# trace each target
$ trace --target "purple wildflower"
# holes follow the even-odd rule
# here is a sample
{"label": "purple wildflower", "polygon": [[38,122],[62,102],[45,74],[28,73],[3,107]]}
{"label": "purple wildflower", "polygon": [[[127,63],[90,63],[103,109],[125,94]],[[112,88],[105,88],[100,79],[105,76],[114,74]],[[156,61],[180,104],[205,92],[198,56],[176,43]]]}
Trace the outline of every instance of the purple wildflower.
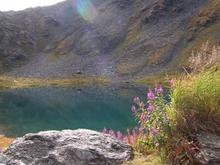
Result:
{"label": "purple wildflower", "polygon": [[161,85],[157,86],[155,89],[155,93],[158,95],[163,94],[163,89]]}
{"label": "purple wildflower", "polygon": [[154,110],[154,106],[151,104],[149,104],[147,108],[148,113],[149,112],[152,112]]}
{"label": "purple wildflower", "polygon": [[156,136],[158,133],[158,129],[154,128],[153,127],[152,132],[153,136]]}
{"label": "purple wildflower", "polygon": [[175,81],[173,80],[175,79],[171,79],[170,78],[169,83],[171,87],[174,86]]}
{"label": "purple wildflower", "polygon": [[138,112],[137,111],[136,107],[133,105],[131,108],[131,112],[134,113]]}
{"label": "purple wildflower", "polygon": [[138,105],[140,104],[140,98],[137,96],[133,98],[133,102]]}
{"label": "purple wildflower", "polygon": [[155,99],[155,96],[152,90],[150,89],[147,94],[148,101],[149,100],[151,101]]}
{"label": "purple wildflower", "polygon": [[137,139],[137,135],[138,137],[137,132],[135,128],[132,130],[132,134],[135,142]]}
{"label": "purple wildflower", "polygon": [[124,140],[128,145],[129,143],[128,136],[126,136],[123,138],[123,142]]}
{"label": "purple wildflower", "polygon": [[140,121],[142,122],[146,121],[147,117],[148,116],[144,113],[142,113],[140,117]]}
{"label": "purple wildflower", "polygon": [[138,131],[141,135],[143,132],[143,128],[141,126]]}
{"label": "purple wildflower", "polygon": [[129,141],[130,139],[130,144],[133,145],[135,141],[134,137],[132,136],[134,135],[130,135],[129,139],[130,137]]}
{"label": "purple wildflower", "polygon": [[116,135],[114,131],[115,130],[110,129],[109,132],[109,133],[112,137],[116,137]]}

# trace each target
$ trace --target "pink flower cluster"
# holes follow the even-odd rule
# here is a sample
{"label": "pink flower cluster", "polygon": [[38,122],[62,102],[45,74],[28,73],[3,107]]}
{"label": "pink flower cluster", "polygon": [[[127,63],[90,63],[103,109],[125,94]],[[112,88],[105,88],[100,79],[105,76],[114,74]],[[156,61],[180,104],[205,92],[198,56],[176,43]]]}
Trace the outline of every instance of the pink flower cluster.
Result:
{"label": "pink flower cluster", "polygon": [[137,141],[139,134],[140,133],[138,129],[132,129],[132,131],[129,130],[131,129],[127,129],[127,134],[123,135],[122,132],[119,131],[115,132],[114,130],[110,129],[108,129],[104,128],[102,132],[103,133],[111,136],[118,139],[118,140],[126,142],[127,144],[134,145]]}
{"label": "pink flower cluster", "polygon": [[167,103],[163,96],[164,90],[162,86],[161,85],[157,85],[154,89],[155,90],[150,89],[148,90],[146,95],[147,99],[146,103],[139,98],[141,97],[135,96],[133,99],[133,104],[131,108],[131,112],[133,113],[139,124],[137,129],[129,130],[128,128],[126,134],[124,134],[119,131],[115,132],[114,130],[110,129],[104,129],[102,132],[116,138],[129,144],[132,145],[138,144],[138,140],[139,141],[144,139],[146,142],[146,144],[149,148],[156,147],[163,143],[163,138],[166,139],[166,134],[163,133],[167,131],[167,126],[169,126],[169,119],[167,115],[166,108]]}
{"label": "pink flower cluster", "polygon": [[[140,128],[144,128],[146,127],[146,123],[151,123],[151,120],[154,120],[155,114],[159,114],[158,108],[158,107],[162,106],[157,102],[162,98],[163,98],[164,89],[163,89],[162,85],[158,85],[153,89],[155,90],[150,89],[148,90],[147,95],[147,102],[145,105],[138,96],[135,96],[133,99],[133,104],[131,108],[132,113],[134,114],[140,123]],[[159,130],[158,129],[158,128],[152,125],[152,126],[149,125],[148,127],[149,131],[153,136],[157,136]],[[163,112],[165,116],[163,120],[165,120],[166,115],[165,112]],[[159,117],[161,115],[157,116]]]}

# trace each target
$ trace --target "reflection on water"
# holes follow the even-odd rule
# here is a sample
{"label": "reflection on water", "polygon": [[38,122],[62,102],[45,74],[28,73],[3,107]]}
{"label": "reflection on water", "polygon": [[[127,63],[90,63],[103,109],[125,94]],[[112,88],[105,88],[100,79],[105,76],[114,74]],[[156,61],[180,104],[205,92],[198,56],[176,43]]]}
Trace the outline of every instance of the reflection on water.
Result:
{"label": "reflection on water", "polygon": [[131,113],[130,108],[133,96],[138,95],[143,97],[144,90],[131,88],[109,87],[94,87],[78,89],[69,87],[63,88],[40,88],[28,89],[8,90],[0,91],[0,134],[4,134],[8,136],[20,136],[26,133],[52,129],[54,130],[84,128],[97,130],[101,130],[105,127],[123,131],[127,128],[135,125],[135,122]]}

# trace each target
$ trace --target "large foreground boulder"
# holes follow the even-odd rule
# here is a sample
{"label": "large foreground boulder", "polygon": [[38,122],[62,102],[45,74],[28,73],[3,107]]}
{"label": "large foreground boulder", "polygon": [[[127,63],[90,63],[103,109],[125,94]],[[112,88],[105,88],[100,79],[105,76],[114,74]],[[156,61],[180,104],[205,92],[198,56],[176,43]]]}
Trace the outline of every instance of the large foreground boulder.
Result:
{"label": "large foreground boulder", "polygon": [[77,130],[51,131],[41,132],[33,134],[28,134],[21,138],[16,139],[2,155],[0,155],[0,164],[15,165],[21,165],[25,164],[32,165],[117,165],[122,163],[122,162],[133,158],[133,152],[132,148],[128,145],[113,138],[108,135],[93,131],[89,130],[79,129]]}

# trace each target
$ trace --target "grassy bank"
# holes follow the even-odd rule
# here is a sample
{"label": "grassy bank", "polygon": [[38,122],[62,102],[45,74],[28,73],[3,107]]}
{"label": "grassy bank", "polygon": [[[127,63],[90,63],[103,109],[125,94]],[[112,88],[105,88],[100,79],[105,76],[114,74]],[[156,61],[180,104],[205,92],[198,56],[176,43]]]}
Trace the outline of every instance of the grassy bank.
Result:
{"label": "grassy bank", "polygon": [[171,95],[170,93],[171,102],[166,108],[169,115],[170,120],[172,124],[172,132],[168,133],[169,139],[166,144],[165,147],[167,158],[173,162],[173,164],[181,164],[188,163],[193,164],[193,155],[199,150],[199,146],[196,139],[193,135],[201,132],[208,132],[220,135],[220,82],[220,66],[215,66],[197,73],[185,74],[180,77],[176,79],[171,89]]}
{"label": "grassy bank", "polygon": [[110,79],[109,81],[106,77],[99,76],[101,77],[93,76],[88,77],[84,76],[77,76],[65,78],[45,78],[47,79],[41,78],[19,77],[1,76],[0,77],[0,87],[1,89],[5,89],[10,88],[10,89],[23,88],[39,87],[56,86],[87,86],[96,84],[97,85],[101,85],[105,84],[110,83]]}
{"label": "grassy bank", "polygon": [[164,86],[168,86],[168,81],[167,74],[157,74],[155,75],[148,76],[140,78],[139,78],[135,80],[134,81],[135,84],[140,85],[146,85],[146,84],[151,86],[151,85],[155,86],[153,85],[160,83],[158,84],[163,84]]}
{"label": "grassy bank", "polygon": [[161,159],[161,158],[157,152],[156,152],[154,153],[153,153],[149,155],[145,156],[139,153],[136,153],[134,159],[130,161],[124,163],[123,165],[165,165],[165,164]]}

